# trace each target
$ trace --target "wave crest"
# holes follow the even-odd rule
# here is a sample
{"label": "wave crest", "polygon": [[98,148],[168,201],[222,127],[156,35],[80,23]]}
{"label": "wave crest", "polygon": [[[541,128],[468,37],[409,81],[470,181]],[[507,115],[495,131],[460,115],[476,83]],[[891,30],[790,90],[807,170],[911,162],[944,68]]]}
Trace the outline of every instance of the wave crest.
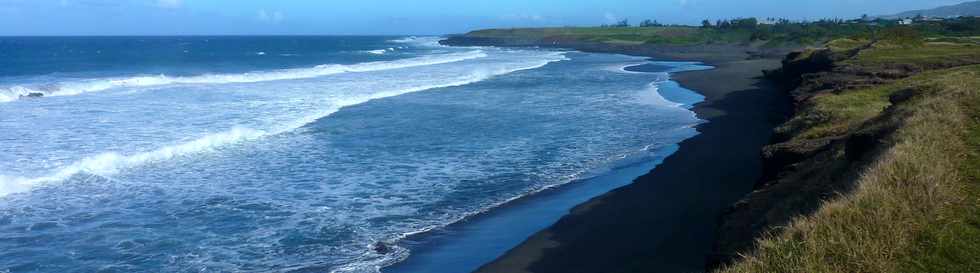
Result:
{"label": "wave crest", "polygon": [[419,46],[434,47],[445,47],[438,42],[443,39],[439,37],[424,37],[410,36],[402,38],[398,39],[390,40],[388,41],[394,43],[410,44],[414,44]]}
{"label": "wave crest", "polygon": [[433,55],[389,61],[371,62],[348,65],[334,64],[319,65],[311,68],[300,68],[253,72],[237,74],[220,74],[179,77],[174,77],[165,75],[99,79],[54,83],[0,87],[0,102],[14,101],[23,97],[42,96],[70,96],[85,93],[103,91],[116,88],[133,87],[147,87],[180,84],[216,84],[245,83],[312,78],[343,73],[379,71],[450,63],[488,57],[482,49],[464,52],[438,55]]}
{"label": "wave crest", "polygon": [[[287,123],[277,128],[262,130],[240,127],[235,127],[227,131],[207,135],[191,141],[144,152],[126,155],[115,152],[108,152],[84,158],[49,175],[32,178],[0,175],[0,198],[9,194],[29,191],[33,188],[67,180],[73,176],[83,172],[108,178],[125,170],[143,165],[201,153],[214,150],[224,146],[250,141],[295,130],[338,111],[344,107],[365,103],[372,100],[427,90],[465,85],[486,80],[493,77],[519,71],[539,68],[553,62],[567,60],[563,53],[558,52],[548,58],[526,66],[475,71],[464,77],[446,83],[410,87],[394,90],[385,91],[333,101],[332,106]],[[362,67],[351,70],[370,69],[370,67]],[[389,63],[385,65],[398,66]]]}
{"label": "wave crest", "polygon": [[268,132],[244,128],[234,128],[225,132],[208,135],[192,141],[172,146],[168,146],[155,150],[126,156],[116,152],[108,152],[85,158],[59,170],[48,176],[32,178],[4,176],[0,175],[0,197],[11,193],[27,191],[35,186],[68,179],[75,175],[83,172],[101,176],[107,176],[115,174],[125,169],[153,162],[162,161],[215,149],[219,147],[265,136]]}

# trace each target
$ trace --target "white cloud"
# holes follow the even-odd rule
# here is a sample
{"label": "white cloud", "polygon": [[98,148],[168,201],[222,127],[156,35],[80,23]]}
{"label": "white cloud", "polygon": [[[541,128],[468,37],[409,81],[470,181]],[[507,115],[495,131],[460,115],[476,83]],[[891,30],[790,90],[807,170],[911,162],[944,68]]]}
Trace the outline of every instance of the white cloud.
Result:
{"label": "white cloud", "polygon": [[606,12],[604,15],[606,22],[611,24],[613,23],[617,23],[620,19],[614,14],[610,12]]}
{"label": "white cloud", "polygon": [[182,4],[182,0],[158,0],[156,4],[160,7],[167,8],[179,8]]}
{"label": "white cloud", "polygon": [[277,23],[282,22],[285,18],[285,16],[283,12],[279,11],[267,12],[267,11],[263,9],[258,11],[257,19],[260,21],[264,22]]}

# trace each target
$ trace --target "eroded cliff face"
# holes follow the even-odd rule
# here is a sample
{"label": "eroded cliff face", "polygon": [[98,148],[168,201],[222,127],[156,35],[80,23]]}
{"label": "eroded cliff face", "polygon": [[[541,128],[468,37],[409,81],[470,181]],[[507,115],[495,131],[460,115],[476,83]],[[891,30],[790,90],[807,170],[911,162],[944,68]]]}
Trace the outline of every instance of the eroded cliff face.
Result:
{"label": "eroded cliff face", "polygon": [[730,208],[722,217],[715,249],[715,255],[707,262],[711,269],[730,263],[742,253],[751,253],[755,240],[769,232],[777,232],[797,217],[811,214],[826,201],[851,191],[862,172],[885,150],[893,144],[892,135],[902,125],[907,114],[896,107],[925,91],[912,88],[893,90],[885,85],[927,71],[980,63],[977,54],[965,57],[936,58],[920,62],[877,62],[878,54],[888,46],[872,43],[866,43],[843,49],[831,47],[793,52],[784,59],[782,69],[764,72],[767,77],[782,84],[795,101],[795,113],[787,122],[775,129],[772,143],[763,149],[764,173],[755,190]]}

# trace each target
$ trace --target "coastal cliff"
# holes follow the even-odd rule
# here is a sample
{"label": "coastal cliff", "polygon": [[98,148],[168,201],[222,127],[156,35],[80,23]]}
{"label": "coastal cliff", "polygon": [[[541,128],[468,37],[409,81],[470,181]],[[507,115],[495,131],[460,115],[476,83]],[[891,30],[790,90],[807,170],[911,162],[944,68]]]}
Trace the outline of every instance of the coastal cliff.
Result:
{"label": "coastal cliff", "polygon": [[[755,54],[763,50],[774,53],[776,48],[741,42],[705,44],[625,43],[618,40],[593,39],[587,37],[554,36],[551,30],[530,30],[535,39],[516,38],[510,41],[508,34],[493,40],[473,39],[470,34],[451,37],[443,43],[453,45],[535,46],[646,56],[659,61],[702,61],[715,67],[714,69],[671,74],[671,79],[692,90],[706,96],[704,101],[690,109],[706,122],[696,127],[700,134],[680,143],[678,150],[649,173],[634,180],[632,184],[612,191],[577,206],[555,224],[531,237],[496,260],[482,267],[478,272],[697,272],[705,271],[705,261],[711,254],[718,217],[727,207],[752,190],[755,183],[761,177],[762,163],[759,152],[768,141],[774,127],[783,121],[789,110],[789,99],[770,82],[762,78],[762,70],[779,68],[782,54]],[[562,43],[538,43],[560,38]],[[637,31],[667,31],[671,29]]]}
{"label": "coastal cliff", "polygon": [[[631,35],[620,29],[536,29],[490,30],[449,37],[444,44],[559,48],[647,56],[660,60],[704,61],[717,69],[676,74],[671,78],[708,98],[692,110],[709,122],[697,128],[703,134],[682,143],[679,151],[650,173],[621,188],[579,206],[552,227],[542,231],[477,272],[839,272],[890,272],[906,269],[929,272],[970,272],[980,268],[975,256],[980,254],[980,155],[980,93],[980,43],[973,35],[941,36],[934,28],[930,38],[923,38],[915,28],[894,27],[845,38],[837,37],[817,46],[778,46],[751,40],[683,42],[690,29],[633,30]],[[673,42],[654,37],[685,37]]]}
{"label": "coastal cliff", "polygon": [[842,39],[828,43],[826,47],[795,52],[786,57],[780,70],[767,71],[766,76],[781,83],[795,101],[795,113],[790,120],[776,128],[772,143],[763,148],[764,173],[755,190],[730,208],[721,222],[711,267],[723,266],[723,272],[892,272],[902,270],[934,272],[966,272],[980,268],[973,258],[979,238],[975,212],[979,204],[976,200],[976,144],[969,140],[975,136],[978,91],[980,87],[980,47],[976,43],[875,41]]}

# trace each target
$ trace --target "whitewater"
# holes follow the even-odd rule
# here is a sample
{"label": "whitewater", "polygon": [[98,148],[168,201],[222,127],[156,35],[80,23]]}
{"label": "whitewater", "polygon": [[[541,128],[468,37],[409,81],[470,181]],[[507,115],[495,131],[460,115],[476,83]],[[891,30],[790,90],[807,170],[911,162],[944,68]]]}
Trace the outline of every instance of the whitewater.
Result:
{"label": "whitewater", "polygon": [[[343,107],[359,104],[370,100],[437,88],[463,85],[484,80],[490,77],[522,70],[538,68],[552,62],[564,59],[562,53],[551,53],[537,58],[505,63],[495,66],[477,67],[438,79],[383,87],[379,89],[322,100],[322,104],[297,111],[282,113],[284,121],[277,124],[263,124],[262,128],[251,128],[238,125],[217,133],[209,133],[190,141],[136,153],[104,152],[78,160],[45,176],[30,178],[0,174],[0,197],[12,193],[26,191],[32,187],[52,182],[62,181],[81,172],[108,178],[122,170],[148,163],[211,150],[227,145],[291,131],[332,113]],[[248,73],[233,75],[207,75],[191,77],[171,77],[163,76],[151,78],[137,77],[120,80],[94,80],[105,84],[95,84],[86,89],[70,89],[64,93],[56,92],[48,95],[61,96],[108,89],[112,87],[144,87],[173,84],[215,84],[248,83],[318,77],[342,73],[381,71],[451,63],[488,57],[481,49],[459,53],[432,55],[386,62],[374,62],[351,65],[323,65],[310,69],[290,69],[278,71]],[[318,98],[309,97],[312,101]],[[371,80],[366,78],[361,81]]]}
{"label": "whitewater", "polygon": [[668,72],[694,68],[692,63],[661,63],[672,70],[650,73],[628,72],[620,67],[651,62],[641,58],[554,50],[445,47],[434,37],[111,37],[103,38],[13,38],[0,44],[23,56],[2,60],[0,65],[19,68],[0,72],[0,270],[52,272],[83,270],[179,272],[190,271],[268,271],[377,272],[411,256],[411,248],[402,243],[405,238],[425,234],[531,194],[604,173],[621,165],[661,158],[677,143],[697,133],[692,127],[700,122],[688,108],[702,98],[669,82]]}
{"label": "whitewater", "polygon": [[44,96],[68,96],[126,87],[147,87],[180,84],[211,84],[250,83],[267,81],[290,80],[319,77],[341,73],[378,71],[448,63],[487,57],[485,53],[479,50],[467,52],[424,56],[400,60],[381,62],[373,62],[350,65],[328,64],[320,65],[310,68],[285,69],[272,71],[260,71],[237,74],[204,75],[185,77],[173,77],[164,75],[82,80],[67,82],[44,83],[33,86],[18,85],[6,87],[0,87],[0,102],[9,102],[33,94],[40,94]]}

